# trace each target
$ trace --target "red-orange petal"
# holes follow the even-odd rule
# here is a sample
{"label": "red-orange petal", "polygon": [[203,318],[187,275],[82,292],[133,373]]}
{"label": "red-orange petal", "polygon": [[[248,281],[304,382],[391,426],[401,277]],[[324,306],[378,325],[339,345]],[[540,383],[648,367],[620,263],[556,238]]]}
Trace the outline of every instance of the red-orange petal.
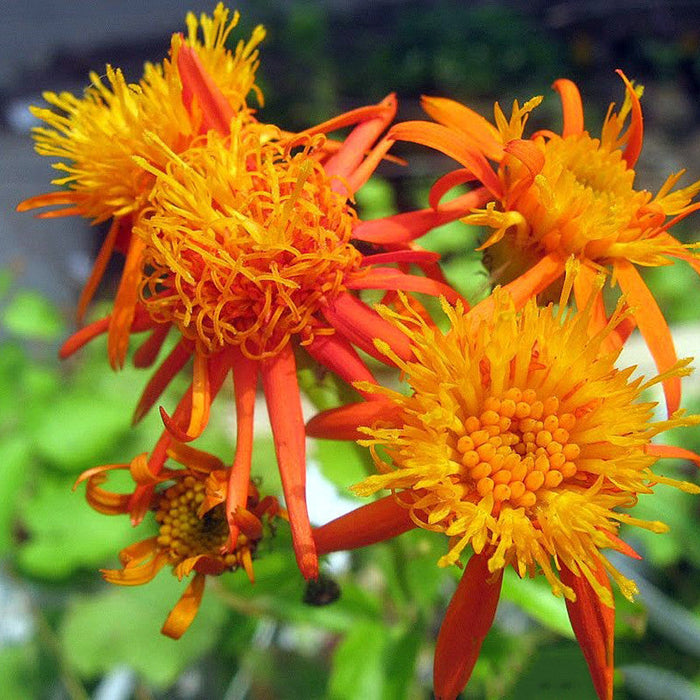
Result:
{"label": "red-orange petal", "polygon": [[645,451],[649,454],[662,458],[669,458],[686,460],[693,462],[700,468],[700,455],[690,450],[670,445],[655,444],[653,443],[646,446]]}
{"label": "red-orange petal", "polygon": [[631,83],[621,69],[615,70],[624,82],[631,102],[631,112],[630,123],[624,137],[627,142],[622,155],[623,159],[627,162],[629,168],[633,168],[636,163],[641,152],[643,140],[643,119],[640,101]]}
{"label": "red-orange petal", "polygon": [[435,297],[443,296],[452,304],[459,300],[465,302],[461,295],[448,285],[430,278],[402,272],[393,268],[374,268],[366,274],[347,282],[346,286],[350,289],[378,289],[425,293]]}
{"label": "red-orange petal", "polygon": [[179,639],[188,628],[194,619],[200,606],[204,590],[206,579],[204,574],[196,573],[192,580],[189,584],[176,605],[168,616],[161,630],[162,634],[175,639]]}
{"label": "red-orange petal", "polygon": [[135,367],[142,368],[150,367],[155,361],[172,326],[170,323],[163,323],[155,326],[148,338],[138,347],[133,356],[133,363]]}
{"label": "red-orange petal", "polygon": [[296,373],[296,365],[291,345],[287,344],[277,355],[260,363],[262,380],[282,483],[296,558],[301,573],[307,579],[318,578],[318,560],[312,535],[306,500],[306,470],[304,422]]}
{"label": "red-orange petal", "polygon": [[[678,361],[671,333],[667,323],[653,296],[633,264],[625,260],[619,260],[615,262],[615,272],[621,288],[627,299],[627,303],[633,308],[633,316],[656,364],[659,374],[668,370]],[[680,407],[681,395],[681,381],[679,376],[671,376],[663,381],[663,388],[666,400],[668,415],[672,414]]]}
{"label": "red-orange petal", "polygon": [[429,205],[434,209],[438,209],[440,202],[445,194],[455,187],[475,180],[474,174],[468,169],[462,168],[450,172],[440,178],[432,185],[429,195]]}
{"label": "red-orange petal", "polygon": [[400,505],[393,494],[358,508],[312,531],[319,556],[330,552],[355,549],[381,542],[399,535],[415,527],[415,523],[411,520],[408,509]]}
{"label": "red-orange petal", "polygon": [[562,103],[563,119],[563,127],[561,136],[565,138],[569,136],[582,134],[584,130],[584,114],[582,101],[580,93],[575,83],[567,79],[559,79],[554,82],[552,87],[558,92]]}
{"label": "red-orange petal", "polygon": [[500,594],[503,574],[502,568],[493,574],[488,571],[488,554],[482,553],[472,555],[449,605],[438,636],[435,654],[434,669],[434,689],[437,700],[454,700],[467,684],[477,660],[483,641],[493,622]]}
{"label": "red-orange petal", "polygon": [[[565,600],[572,627],[587,662],[596,692],[600,700],[612,700],[614,664],[613,662],[615,610],[602,603],[598,594],[583,575],[576,575],[562,563],[560,576],[562,583],[573,589],[576,595],[576,601]],[[603,564],[599,562],[594,574],[598,582],[612,593],[610,583]]]}
{"label": "red-orange petal", "polygon": [[349,404],[317,414],[306,423],[306,434],[311,437],[322,439],[345,440],[358,440],[368,437],[357,430],[359,426],[371,426],[377,421],[391,425],[398,425],[401,417],[401,411],[393,401],[383,398]]}
{"label": "red-orange petal", "polygon": [[388,252],[373,254],[363,256],[362,265],[365,266],[394,263],[401,264],[425,264],[437,262],[440,258],[440,254],[427,250],[407,248]]}

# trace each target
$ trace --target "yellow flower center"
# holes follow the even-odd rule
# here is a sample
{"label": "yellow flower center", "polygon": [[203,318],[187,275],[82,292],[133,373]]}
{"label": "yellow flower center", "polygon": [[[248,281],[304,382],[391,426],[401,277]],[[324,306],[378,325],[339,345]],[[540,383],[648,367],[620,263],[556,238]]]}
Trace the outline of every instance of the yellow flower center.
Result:
{"label": "yellow flower center", "polygon": [[303,342],[310,342],[316,332],[330,333],[328,326],[320,327],[315,315],[325,302],[341,292],[349,275],[359,274],[361,255],[350,243],[356,213],[336,191],[321,165],[314,159],[311,145],[291,155],[270,128],[238,124],[229,140],[210,132],[207,144],[172,157],[165,172],[152,170],[158,177],[152,196],[153,208],[135,229],[146,241],[145,266],[147,272],[142,289],[143,303],[156,321],[176,323],[183,335],[196,341],[202,353],[214,352],[227,345],[238,345],[246,356],[257,359],[275,355],[297,333]]}
{"label": "yellow flower center", "polygon": [[531,389],[510,388],[501,398],[489,396],[483,401],[483,410],[479,416],[469,416],[464,423],[465,434],[458,439],[455,445],[457,456],[463,467],[460,471],[460,481],[469,495],[476,501],[492,493],[495,511],[507,502],[512,506],[530,508],[536,504],[539,494],[559,487],[562,482],[575,476],[577,471],[575,460],[580,455],[580,448],[570,440],[570,434],[576,423],[576,417],[571,413],[558,414],[560,402],[556,397],[548,397],[543,403]]}
{"label": "yellow flower center", "polygon": [[225,570],[234,570],[241,566],[244,551],[254,552],[257,543],[240,534],[237,548],[232,553],[220,554],[227,541],[229,530],[225,515],[224,504],[217,505],[200,516],[199,511],[205,497],[205,482],[189,476],[169,488],[161,495],[156,512],[156,520],[160,525],[157,544],[160,549],[167,552],[173,565],[177,565],[187,559],[203,555],[207,557],[207,573],[220,573]]}

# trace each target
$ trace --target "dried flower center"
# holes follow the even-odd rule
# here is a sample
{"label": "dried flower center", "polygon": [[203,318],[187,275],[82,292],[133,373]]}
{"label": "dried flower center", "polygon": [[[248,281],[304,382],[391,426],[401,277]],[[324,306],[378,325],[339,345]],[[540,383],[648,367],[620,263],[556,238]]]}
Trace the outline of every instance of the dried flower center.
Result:
{"label": "dried flower center", "polygon": [[322,166],[305,150],[290,156],[279,142],[269,141],[248,129],[231,138],[231,142],[218,141],[191,151],[160,174],[153,195],[155,209],[138,231],[147,243],[145,262],[149,273],[143,284],[143,300],[152,316],[159,321],[176,323],[185,337],[196,340],[202,352],[210,353],[229,345],[238,345],[247,356],[257,359],[275,355],[295,334],[301,334],[301,342],[309,342],[317,330],[313,316],[326,301],[342,291],[347,277],[359,270],[361,255],[350,243],[356,213],[334,189]]}
{"label": "dried flower center", "polygon": [[245,549],[252,550],[257,544],[241,535],[236,551],[223,555],[219,552],[226,543],[229,533],[223,504],[214,507],[200,517],[198,513],[205,496],[205,486],[203,482],[189,476],[167,489],[161,496],[156,514],[156,519],[160,526],[157,542],[161,549],[168,552],[173,566],[189,558],[205,555],[221,570],[234,570],[240,566],[242,553]]}
{"label": "dried flower center", "polygon": [[465,434],[458,439],[456,447],[463,469],[460,474],[461,481],[476,501],[492,493],[495,510],[499,510],[504,502],[527,508],[534,506],[544,490],[554,489],[577,473],[575,461],[581,452],[577,444],[568,441],[577,419],[569,412],[558,416],[559,400],[555,397],[548,397],[544,402],[538,399],[534,391],[510,388],[501,399],[490,395],[484,402],[480,416],[469,416],[464,423]]}

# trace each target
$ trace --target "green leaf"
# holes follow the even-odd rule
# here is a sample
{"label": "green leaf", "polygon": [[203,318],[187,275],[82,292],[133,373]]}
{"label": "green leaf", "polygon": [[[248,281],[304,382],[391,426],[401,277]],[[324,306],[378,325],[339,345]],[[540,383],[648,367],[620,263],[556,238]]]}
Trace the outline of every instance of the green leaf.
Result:
{"label": "green leaf", "polygon": [[385,652],[385,689],[383,697],[401,699],[410,697],[410,690],[415,681],[417,657],[427,633],[423,625],[416,625],[409,629],[399,629],[392,635]]}
{"label": "green leaf", "polygon": [[0,492],[3,496],[0,500],[0,554],[6,553],[11,547],[13,543],[12,531],[17,511],[17,498],[22,488],[26,483],[30,474],[31,454],[30,444],[20,436],[15,436],[0,442],[0,453],[3,457],[0,461]]}
{"label": "green leaf", "polygon": [[348,631],[336,649],[333,659],[328,696],[331,700],[354,700],[359,697],[365,700],[380,700],[387,697],[384,692],[385,680],[385,668],[384,663],[388,637],[387,628],[382,624],[359,624]]}
{"label": "green leaf", "polygon": [[39,680],[37,672],[39,661],[37,651],[34,645],[27,645],[17,646],[3,645],[0,649],[0,678],[2,678],[2,694],[3,700],[25,700],[30,697],[40,697],[39,690]]}
{"label": "green leaf", "polygon": [[21,337],[37,340],[53,340],[63,333],[64,327],[59,313],[55,306],[39,293],[34,291],[24,290],[18,292],[9,303],[3,314],[2,322],[9,332]]}
{"label": "green leaf", "polygon": [[350,441],[318,440],[313,443],[313,457],[318,461],[321,472],[337,489],[339,493],[348,498],[354,498],[353,493],[349,490],[350,486],[359,482],[365,478],[373,471],[369,451]]}
{"label": "green leaf", "polygon": [[203,601],[195,620],[180,640],[175,641],[160,634],[161,626],[187,586],[185,581],[180,582],[168,571],[163,571],[156,579],[142,586],[126,587],[113,586],[103,592],[88,598],[76,596],[69,605],[59,635],[66,658],[81,676],[88,679],[95,678],[119,665],[127,665],[155,686],[164,688],[173,683],[182,672],[217,643],[220,631],[227,617],[226,611],[214,597],[205,593]]}
{"label": "green leaf", "polygon": [[138,539],[143,539],[144,527],[136,531],[130,526],[127,517],[107,516],[92,510],[84,500],[82,493],[71,491],[72,480],[44,474],[39,482],[35,493],[18,501],[17,513],[21,513],[21,525],[26,530],[28,539],[18,550],[18,563],[27,575],[49,579],[61,579],[67,577],[80,568],[94,568],[115,557],[120,549]]}

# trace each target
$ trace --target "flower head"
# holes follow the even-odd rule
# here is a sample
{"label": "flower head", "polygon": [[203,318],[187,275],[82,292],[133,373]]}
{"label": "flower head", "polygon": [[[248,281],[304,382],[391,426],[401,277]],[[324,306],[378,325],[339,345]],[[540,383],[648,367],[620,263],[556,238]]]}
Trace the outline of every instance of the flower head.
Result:
{"label": "flower head", "polygon": [[[523,299],[540,292],[563,274],[566,261],[571,254],[583,263],[584,273],[578,276],[575,291],[579,302],[589,297],[596,271],[609,270],[629,302],[633,321],[638,325],[662,374],[676,362],[672,338],[658,306],[634,266],[670,265],[675,257],[688,261],[700,272],[700,258],[693,250],[697,245],[683,245],[667,232],[673,225],[700,206],[691,202],[700,189],[700,181],[674,191],[682,172],[670,176],[656,195],[634,188],[635,166],[642,147],[643,125],[640,101],[641,89],[634,86],[621,74],[627,88],[624,103],[617,113],[611,105],[598,139],[585,130],[582,100],[574,82],[559,79],[554,86],[561,96],[565,123],[561,135],[545,129],[526,139],[523,134],[529,115],[542,100],[536,97],[521,106],[515,101],[510,119],[495,105],[495,126],[459,103],[440,98],[424,98],[424,108],[438,123],[411,122],[395,126],[392,135],[436,147],[461,162],[466,168],[437,182],[431,197],[435,203],[454,182],[477,179],[490,191],[491,199],[484,208],[472,210],[463,220],[493,230],[481,248],[487,248],[491,267]],[[663,382],[670,414],[680,406],[680,381],[675,376]],[[595,331],[601,330],[607,322],[601,292],[596,300]],[[608,344],[611,349],[629,332],[629,327],[609,336]]]}
{"label": "flower head", "polygon": [[201,601],[206,577],[243,568],[252,583],[254,579],[252,559],[264,534],[263,520],[284,514],[274,497],[261,498],[254,483],[249,481],[246,505],[234,513],[240,529],[234,548],[227,546],[230,535],[220,490],[225,481],[224,464],[214,456],[183,445],[173,444],[167,454],[183,465],[184,469],[164,469],[157,478],[149,471],[145,455],[139,455],[128,465],[109,465],[90,470],[82,475],[78,481],[87,480],[87,500],[99,512],[114,514],[128,512],[129,494],[110,493],[101,487],[106,471],[114,469],[129,469],[136,483],[156,483],[165,487],[152,494],[151,506],[158,526],[158,534],[129,546],[119,552],[123,569],[101,571],[106,581],[120,585],[138,585],[151,581],[164,566],[171,566],[174,573],[180,580],[194,571],[195,575],[164,624],[162,633],[177,639],[186,631],[195,616]]}
{"label": "flower head", "polygon": [[[652,383],[630,378],[633,371],[615,368],[616,353],[602,352],[603,341],[620,320],[620,309],[602,332],[589,337],[591,304],[574,314],[565,311],[566,296],[558,310],[537,307],[533,299],[518,313],[508,293],[496,290],[493,315],[486,318],[444,304],[451,328],[443,334],[417,316],[396,316],[395,322],[410,336],[415,359],[405,362],[394,356],[412,391],[407,395],[377,387],[381,399],[320,414],[307,425],[311,436],[350,437],[353,429],[361,444],[370,447],[378,472],[353,488],[360,496],[391,490],[393,505],[380,501],[315,531],[319,552],[367,544],[416,526],[448,535],[448,548],[438,565],[459,564],[465,550],[473,552],[464,583],[452,604],[438,642],[435,683],[438,697],[454,697],[466,682],[482,641],[454,647],[456,630],[470,629],[470,615],[482,615],[464,602],[467,595],[496,602],[503,568],[511,565],[521,577],[544,574],[555,594],[565,596],[574,611],[569,613],[587,657],[600,698],[607,698],[611,687],[612,658],[601,658],[595,648],[597,640],[612,649],[612,630],[605,624],[598,630],[577,624],[580,610],[591,602],[612,609],[614,604],[607,575],[611,575],[627,598],[637,592],[634,584],[618,572],[603,554],[604,549],[632,552],[617,536],[621,522],[662,533],[663,523],[639,521],[627,512],[642,494],[650,494],[659,482],[699,494],[698,486],[657,475],[651,469],[657,460],[651,438],[671,427],[700,424],[700,417],[677,414],[665,421],[652,421],[653,404],[641,401],[641,393]],[[687,374],[686,361],[670,370],[675,374]],[[491,623],[476,625],[485,634]]]}

